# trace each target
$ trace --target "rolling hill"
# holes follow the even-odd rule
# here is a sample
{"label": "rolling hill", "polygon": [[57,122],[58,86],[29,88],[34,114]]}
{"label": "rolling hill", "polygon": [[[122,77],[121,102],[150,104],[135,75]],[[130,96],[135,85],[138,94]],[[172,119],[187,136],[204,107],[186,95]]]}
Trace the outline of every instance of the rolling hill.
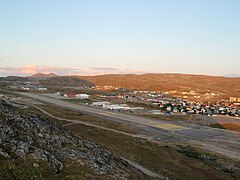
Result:
{"label": "rolling hill", "polygon": [[78,78],[62,76],[57,76],[59,77],[53,77],[38,81],[41,83],[39,84],[54,86],[59,86],[76,87],[90,87],[94,86],[94,83],[90,82],[86,80],[83,80]]}
{"label": "rolling hill", "polygon": [[67,76],[58,76],[54,74],[50,73],[52,74],[38,74],[28,77],[12,76],[4,77],[0,77],[0,82],[7,82],[11,84],[14,83],[30,82],[39,83],[43,85],[52,86],[57,86],[76,87],[82,87],[89,88],[95,85],[93,83],[86,80],[81,79]]}
{"label": "rolling hill", "polygon": [[112,85],[118,87],[124,87],[133,89],[144,90],[149,90],[168,91],[172,90],[183,91],[187,91],[192,90],[196,91],[200,93],[213,92],[218,92],[223,97],[227,98],[230,96],[235,96],[240,97],[240,78],[231,78],[216,76],[199,75],[179,74],[145,74],[141,75],[127,74],[112,74],[108,75],[88,76],[77,76],[77,78],[84,79],[93,83],[100,86],[107,85]]}
{"label": "rolling hill", "polygon": [[8,81],[12,82],[17,81],[39,81],[42,85],[63,86],[68,86],[77,87],[82,86],[91,87],[95,85],[101,86],[110,85],[117,87],[123,87],[138,90],[144,90],[167,91],[195,91],[201,94],[213,92],[219,94],[219,98],[240,97],[240,78],[233,78],[218,76],[197,75],[183,74],[145,74],[141,75],[129,74],[113,74],[90,76],[58,76],[55,74],[51,73],[49,74],[38,74],[28,77],[9,76],[9,77],[0,78],[0,81]]}
{"label": "rolling hill", "polygon": [[31,78],[48,78],[53,77],[57,77],[59,76],[53,73],[46,74],[42,73],[38,73],[36,74],[35,74],[31,76],[28,77]]}

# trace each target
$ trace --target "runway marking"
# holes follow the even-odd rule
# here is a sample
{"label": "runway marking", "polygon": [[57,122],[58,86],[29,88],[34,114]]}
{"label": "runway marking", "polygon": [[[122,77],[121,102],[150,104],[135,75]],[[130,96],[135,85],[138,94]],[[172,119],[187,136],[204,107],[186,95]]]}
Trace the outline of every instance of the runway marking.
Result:
{"label": "runway marking", "polygon": [[191,129],[183,126],[182,126],[171,124],[165,123],[163,124],[153,124],[150,126],[156,127],[161,129],[170,130],[182,130]]}

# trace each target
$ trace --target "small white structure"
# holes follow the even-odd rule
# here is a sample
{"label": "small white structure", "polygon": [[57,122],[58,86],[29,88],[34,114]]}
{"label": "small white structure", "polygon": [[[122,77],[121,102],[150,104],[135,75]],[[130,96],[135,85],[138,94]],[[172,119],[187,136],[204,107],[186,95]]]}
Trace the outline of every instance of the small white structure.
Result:
{"label": "small white structure", "polygon": [[163,113],[159,110],[151,110],[151,113],[157,115],[159,115]]}
{"label": "small white structure", "polygon": [[23,90],[29,91],[31,89],[28,87],[21,87],[22,91]]}
{"label": "small white structure", "polygon": [[40,87],[38,88],[37,89],[37,90],[42,91],[47,91],[48,89],[44,87]]}
{"label": "small white structure", "polygon": [[59,96],[61,96],[61,92],[58,92],[54,93],[54,95]]}
{"label": "small white structure", "polygon": [[129,111],[130,110],[144,110],[144,107],[130,107]]}
{"label": "small white structure", "polygon": [[194,96],[195,99],[200,99],[202,97],[198,96]]}
{"label": "small white structure", "polygon": [[169,112],[172,111],[172,107],[171,106],[167,106],[166,110]]}
{"label": "small white structure", "polygon": [[99,106],[110,105],[110,102],[105,101],[103,102],[93,102],[92,105],[95,106]]}
{"label": "small white structure", "polygon": [[89,95],[87,94],[76,94],[76,98],[81,99],[88,99],[89,97]]}
{"label": "small white structure", "polygon": [[118,105],[103,105],[103,109],[104,108],[112,110],[122,110],[127,108],[129,107]]}
{"label": "small white structure", "polygon": [[65,92],[63,95],[64,97],[68,97],[68,96]]}

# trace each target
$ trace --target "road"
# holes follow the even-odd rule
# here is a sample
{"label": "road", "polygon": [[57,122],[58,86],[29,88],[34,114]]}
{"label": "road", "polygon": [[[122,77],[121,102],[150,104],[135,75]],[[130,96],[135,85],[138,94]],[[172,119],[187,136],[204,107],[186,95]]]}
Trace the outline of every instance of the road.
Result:
{"label": "road", "polygon": [[158,137],[167,136],[169,137],[169,141],[171,141],[171,138],[176,140],[176,142],[180,142],[189,143],[195,145],[199,145],[206,149],[223,154],[232,158],[239,159],[240,161],[240,133],[217,129],[207,127],[194,124],[190,124],[181,122],[168,122],[156,119],[140,117],[124,113],[115,112],[111,111],[83,105],[70,103],[57,99],[52,98],[38,94],[26,93],[19,93],[22,95],[43,102],[48,103],[64,108],[99,117],[103,118],[107,120],[118,121],[125,123],[129,123],[139,125],[143,127],[149,127],[153,130],[148,135],[154,140],[158,139]]}

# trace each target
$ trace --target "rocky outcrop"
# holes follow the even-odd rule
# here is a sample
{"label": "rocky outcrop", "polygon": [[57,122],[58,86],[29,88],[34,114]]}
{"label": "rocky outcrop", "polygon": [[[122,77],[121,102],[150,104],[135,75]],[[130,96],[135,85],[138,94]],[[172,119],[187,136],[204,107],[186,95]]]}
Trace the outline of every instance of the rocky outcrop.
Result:
{"label": "rocky outcrop", "polygon": [[90,141],[76,137],[73,134],[59,126],[48,121],[38,116],[27,116],[19,114],[18,109],[5,101],[0,101],[0,113],[4,115],[7,119],[0,120],[0,155],[7,158],[32,157],[48,162],[56,172],[60,172],[64,166],[64,159],[68,158],[76,160],[93,170],[100,175],[109,175],[117,179],[123,179],[129,177],[129,172],[138,174],[142,174],[140,172],[124,161],[120,158],[114,155],[105,149]]}

